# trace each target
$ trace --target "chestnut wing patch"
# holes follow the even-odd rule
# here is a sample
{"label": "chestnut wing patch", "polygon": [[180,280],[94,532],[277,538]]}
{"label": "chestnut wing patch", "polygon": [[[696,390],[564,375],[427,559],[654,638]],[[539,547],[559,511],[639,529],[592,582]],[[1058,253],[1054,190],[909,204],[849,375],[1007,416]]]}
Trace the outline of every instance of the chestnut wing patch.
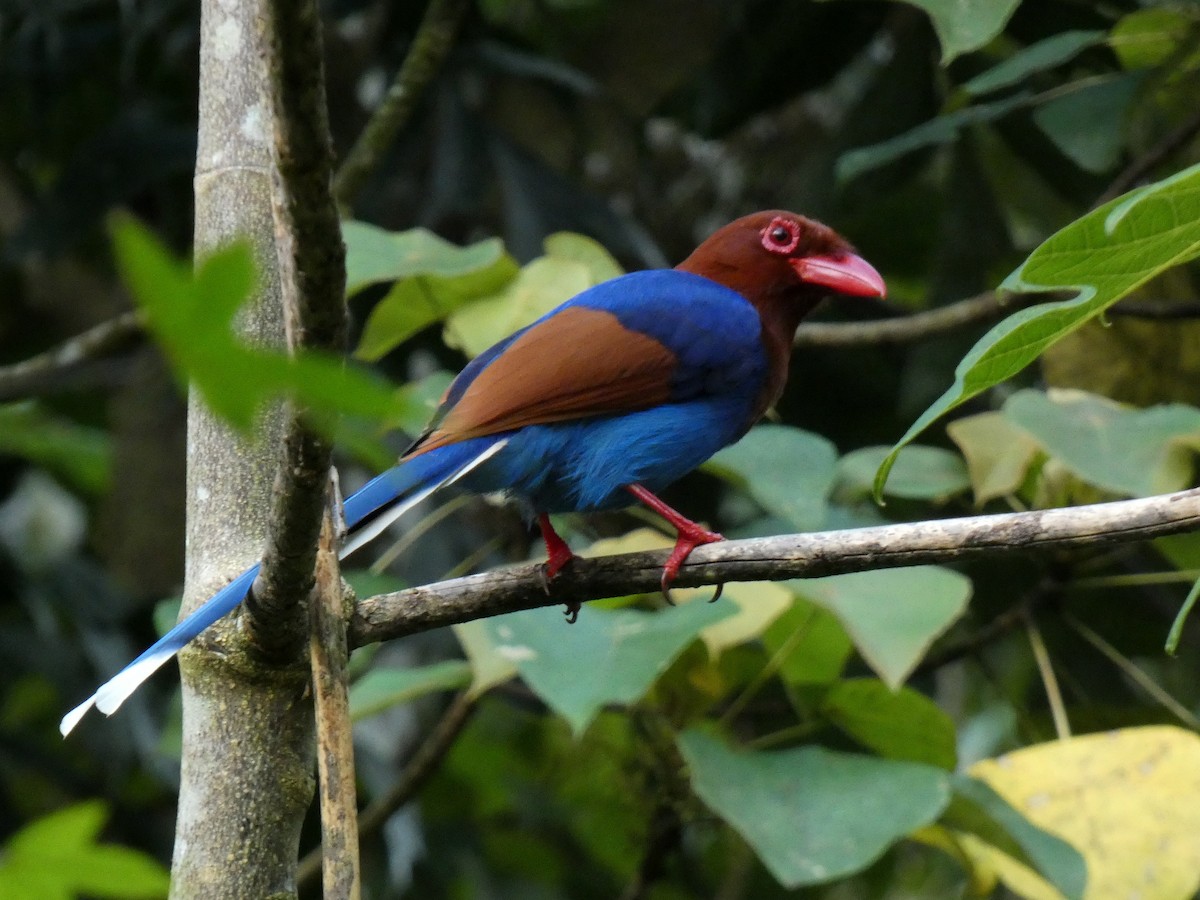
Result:
{"label": "chestnut wing patch", "polygon": [[476,377],[430,433],[417,444],[410,456],[448,444],[528,426],[646,409],[669,400],[672,380],[678,361],[675,354],[655,338],[625,327],[613,313],[584,306],[570,306],[524,332]]}

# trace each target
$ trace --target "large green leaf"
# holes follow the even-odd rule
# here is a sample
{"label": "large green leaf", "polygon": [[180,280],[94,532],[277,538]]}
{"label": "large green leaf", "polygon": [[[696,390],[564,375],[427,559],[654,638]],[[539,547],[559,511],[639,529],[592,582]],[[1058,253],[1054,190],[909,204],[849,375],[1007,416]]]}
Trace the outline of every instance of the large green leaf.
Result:
{"label": "large green leaf", "polygon": [[546,609],[529,610],[489,620],[485,625],[497,653],[514,664],[527,684],[552,708],[566,719],[576,733],[582,733],[605,703],[635,703],[705,627],[737,612],[733,604],[692,603],[655,613],[629,609],[609,610],[586,610],[572,627],[565,624],[560,616]]}
{"label": "large green leaf", "polygon": [[900,450],[939,417],[974,396],[1016,374],[1055,341],[1097,315],[1155,275],[1200,255],[1200,164],[1114,200],[1070,224],[1045,241],[1000,287],[1011,292],[1075,291],[1075,298],[1023,309],[994,326],[973,347],[956,368],[954,384],[915,421],[885,459],[875,478],[876,496],[881,496],[890,470]]}
{"label": "large green leaf", "polygon": [[1143,81],[1142,73],[1136,72],[1082,82],[1073,89],[1039,106],[1033,114],[1033,120],[1064,154],[1085,171],[1099,174],[1111,170],[1119,162],[1125,141],[1123,125],[1136,91]]}
{"label": "large green leaf", "polygon": [[531,261],[497,293],[462,306],[446,320],[445,341],[472,358],[519,329],[531,323],[560,304],[586,289],[621,274],[620,267],[603,246],[585,236],[571,233],[555,233],[544,240],[545,254]]}
{"label": "large green leaf", "polygon": [[935,638],[961,616],[971,595],[971,581],[956,571],[932,566],[878,570],[788,582],[796,592],[835,614],[848,631],[860,653],[876,673],[894,690],[900,686]]}
{"label": "large green leaf", "polygon": [[[887,486],[887,495],[908,499],[942,501],[966,490],[971,485],[966,465],[960,456],[943,448],[911,444],[900,453]],[[838,461],[839,496],[847,490],[854,499],[868,497],[872,490],[874,474],[890,450],[886,446],[860,448],[847,454]]]}
{"label": "large green leaf", "polygon": [[1052,35],[1017,52],[1007,59],[966,82],[962,88],[972,95],[980,95],[1016,85],[1029,76],[1058,66],[1070,60],[1083,50],[1103,42],[1106,36],[1105,32],[1093,30],[1071,30]]}
{"label": "large green leaf", "polygon": [[826,498],[833,484],[837,460],[837,451],[833,444],[821,436],[790,426],[768,424],[755,427],[737,443],[720,451],[705,464],[706,469],[739,484],[767,511],[788,519],[798,530],[813,530],[823,526],[826,510]]}
{"label": "large green leaf", "polygon": [[905,835],[936,820],[950,799],[949,774],[936,768],[915,763],[839,753],[814,746],[775,752],[741,752],[698,730],[689,730],[680,735],[677,742],[689,769],[693,789],[704,802],[742,835],[779,882],[787,888],[823,883],[863,870]]}
{"label": "large green leaf", "polygon": [[254,266],[248,249],[240,243],[218,250],[195,266],[176,259],[142,226],[128,216],[114,216],[111,230],[118,267],[181,384],[191,380],[216,414],[238,428],[249,428],[258,409],[271,399],[290,396],[313,415],[314,423],[332,430],[332,419],[341,412],[383,422],[401,416],[406,404],[382,379],[368,372],[348,367],[342,359],[316,353],[289,354],[245,345],[234,336],[233,315],[249,295],[254,278]]}
{"label": "large green leaf", "polygon": [[1021,0],[904,0],[908,3],[925,11],[931,20],[942,47],[942,64],[947,64],[958,56],[983,47],[1001,32]]}
{"label": "large green leaf", "polygon": [[956,764],[956,735],[953,721],[934,702],[917,691],[904,687],[896,691],[876,679],[859,678],[842,680],[833,686],[822,701],[821,713],[863,745],[885,757],[923,763],[952,771]]}
{"label": "large green leaf", "polygon": [[507,255],[499,238],[491,238],[463,247],[449,242],[421,227],[403,232],[392,232],[363,222],[347,221],[342,224],[342,232],[346,245],[346,293],[351,296],[369,285],[414,277],[428,276],[450,280],[488,270],[498,266],[509,269],[509,277],[515,273],[515,264]]}
{"label": "large green leaf", "polygon": [[1192,456],[1200,446],[1200,410],[1180,404],[1162,405],[1146,409],[1129,408],[1102,397],[1075,391],[1057,391],[1052,396],[1040,391],[1024,390],[1009,398],[1002,409],[1004,417],[1030,434],[1046,452],[1084,480],[1107,491],[1130,496],[1149,496],[1181,489],[1191,483]]}
{"label": "large green leaf", "polygon": [[839,678],[853,649],[853,642],[836,615],[800,596],[795,598],[792,608],[777,618],[763,634],[764,645],[773,658],[778,657],[780,675],[788,683],[794,685],[829,684]]}
{"label": "large green leaf", "polygon": [[420,330],[445,318],[466,303],[494,294],[517,275],[517,264],[505,251],[499,239],[493,238],[462,248],[423,229],[395,233],[357,222],[345,222],[342,229],[347,245],[347,295],[367,285],[383,281],[396,281],[386,296],[375,305],[367,319],[354,356],[371,361],[379,359]]}
{"label": "large green leaf", "polygon": [[15,834],[0,855],[0,894],[7,900],[71,900],[79,896],[133,900],[166,896],[169,880],[167,871],[152,857],[126,847],[95,843],[108,813],[101,801],[90,801],[61,810],[34,821]]}

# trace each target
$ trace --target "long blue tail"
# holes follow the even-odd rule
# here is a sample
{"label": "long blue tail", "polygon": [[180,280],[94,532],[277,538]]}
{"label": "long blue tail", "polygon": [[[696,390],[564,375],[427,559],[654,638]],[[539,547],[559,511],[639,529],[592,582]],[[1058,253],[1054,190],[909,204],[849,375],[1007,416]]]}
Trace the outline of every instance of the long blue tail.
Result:
{"label": "long blue tail", "polygon": [[[462,477],[492,457],[504,447],[506,440],[477,439],[444,447],[413,458],[377,476],[344,502],[344,514],[349,536],[338,554],[343,559],[380,533],[394,520],[438,489]],[[107,716],[112,713],[154,672],[208,627],[231,612],[244,600],[260,570],[256,563],[219,591],[97,690],[93,695],[66,715],[60,723],[60,732],[66,736],[93,705]]]}

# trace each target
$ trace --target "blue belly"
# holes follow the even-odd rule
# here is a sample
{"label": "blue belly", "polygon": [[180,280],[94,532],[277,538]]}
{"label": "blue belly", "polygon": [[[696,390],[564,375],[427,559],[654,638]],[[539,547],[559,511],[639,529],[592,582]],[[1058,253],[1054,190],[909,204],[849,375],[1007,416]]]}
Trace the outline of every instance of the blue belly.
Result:
{"label": "blue belly", "polygon": [[[507,434],[506,448],[462,481],[465,486],[477,492],[507,491],[538,512],[590,511],[627,506],[632,501],[624,486],[639,483],[656,493],[701,464],[715,452],[741,436],[748,412],[743,402],[709,400],[672,404],[618,416],[566,423],[529,426]],[[491,442],[496,436],[474,440]]]}

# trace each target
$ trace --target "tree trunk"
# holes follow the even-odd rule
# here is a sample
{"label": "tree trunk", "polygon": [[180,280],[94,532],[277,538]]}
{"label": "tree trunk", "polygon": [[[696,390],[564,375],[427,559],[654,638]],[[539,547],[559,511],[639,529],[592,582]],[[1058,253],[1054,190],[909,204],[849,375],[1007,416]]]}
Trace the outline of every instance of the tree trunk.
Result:
{"label": "tree trunk", "polygon": [[[250,662],[234,616],[211,629],[180,655],[184,713],[182,779],[172,877],[172,898],[268,898],[293,896],[300,826],[313,794],[313,716],[306,690],[309,676],[302,659],[287,669],[267,669]],[[255,297],[238,322],[242,332],[250,341],[282,347],[285,341],[271,196],[271,138],[257,25],[266,13],[262,0],[233,3],[204,0],[201,19],[199,128],[195,190],[195,245],[197,255],[239,238],[251,241],[261,276]],[[257,560],[263,552],[272,483],[284,419],[278,407],[265,413],[253,441],[241,440],[215,421],[194,392],[190,400],[187,457],[187,550],[184,613],[196,607],[226,580]]]}

